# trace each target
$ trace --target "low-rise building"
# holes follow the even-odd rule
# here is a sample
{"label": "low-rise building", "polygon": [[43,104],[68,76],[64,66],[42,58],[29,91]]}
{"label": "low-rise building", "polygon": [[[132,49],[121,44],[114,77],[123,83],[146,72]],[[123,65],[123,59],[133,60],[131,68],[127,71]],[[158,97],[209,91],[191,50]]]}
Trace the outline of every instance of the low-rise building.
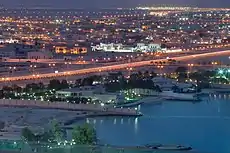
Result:
{"label": "low-rise building", "polygon": [[87,53],[87,48],[85,47],[80,47],[76,46],[72,47],[64,46],[56,46],[55,48],[55,52],[58,54],[82,54]]}
{"label": "low-rise building", "polygon": [[100,43],[99,45],[93,46],[92,47],[92,51],[97,51],[114,52],[153,52],[161,50],[161,45],[159,44],[155,44],[151,43],[149,44],[141,43],[137,43],[137,45],[135,47],[131,46],[124,45],[120,43],[118,44],[112,43],[108,44]]}
{"label": "low-rise building", "polygon": [[52,56],[50,52],[40,51],[31,51],[33,52],[28,52],[28,56],[27,54],[28,58],[29,59],[48,59],[52,58]]}
{"label": "low-rise building", "polygon": [[121,93],[109,93],[105,92],[105,88],[103,86],[99,85],[95,86],[85,86],[77,88],[66,89],[62,90],[56,92],[56,96],[60,98],[73,97],[78,97],[91,98],[93,102],[94,101],[98,101],[102,103],[119,103],[124,102],[125,98],[125,96]]}
{"label": "low-rise building", "polygon": [[175,80],[167,78],[161,77],[156,77],[152,79],[152,80],[156,87],[157,85],[162,91],[166,91],[183,92],[185,93],[190,92],[196,92],[196,88],[194,84],[190,83],[180,83]]}
{"label": "low-rise building", "polygon": [[177,84],[176,80],[171,79],[162,77],[156,77],[152,79],[152,80],[155,85],[156,86],[157,86],[162,90],[167,90],[165,91],[172,90],[172,87],[175,86],[176,82]]}

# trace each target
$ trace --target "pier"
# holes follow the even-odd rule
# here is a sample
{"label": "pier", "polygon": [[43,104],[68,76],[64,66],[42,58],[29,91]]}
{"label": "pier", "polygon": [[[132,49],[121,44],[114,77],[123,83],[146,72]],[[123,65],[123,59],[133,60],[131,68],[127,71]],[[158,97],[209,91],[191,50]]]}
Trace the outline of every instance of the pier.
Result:
{"label": "pier", "polygon": [[73,111],[84,111],[95,112],[94,115],[97,116],[141,116],[142,114],[136,110],[135,109],[125,108],[117,108],[102,106],[98,104],[73,104],[62,102],[49,102],[30,100],[17,100],[1,99],[0,102],[0,106],[5,107],[19,107],[23,108],[28,107],[28,108],[47,109],[55,109]]}

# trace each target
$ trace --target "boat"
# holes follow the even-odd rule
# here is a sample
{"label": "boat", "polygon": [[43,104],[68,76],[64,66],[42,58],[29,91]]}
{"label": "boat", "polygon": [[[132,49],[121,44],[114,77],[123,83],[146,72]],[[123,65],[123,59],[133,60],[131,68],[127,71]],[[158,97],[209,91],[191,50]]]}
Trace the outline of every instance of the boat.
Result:
{"label": "boat", "polygon": [[100,144],[102,145],[98,145],[96,146],[105,147],[110,147],[118,149],[139,149],[147,151],[159,150],[176,151],[187,151],[192,150],[192,147],[188,147],[180,145],[171,145],[155,144],[150,144],[138,146],[116,146],[105,144]]}
{"label": "boat", "polygon": [[152,149],[156,150],[154,149],[159,150],[173,150],[177,151],[184,150],[192,150],[192,147],[188,147],[180,145],[167,145],[157,144],[149,145],[150,144],[144,146],[150,149]]}
{"label": "boat", "polygon": [[171,91],[165,91],[161,92],[159,96],[166,100],[172,100],[187,101],[199,101],[201,100],[197,94],[192,94],[178,93]]}

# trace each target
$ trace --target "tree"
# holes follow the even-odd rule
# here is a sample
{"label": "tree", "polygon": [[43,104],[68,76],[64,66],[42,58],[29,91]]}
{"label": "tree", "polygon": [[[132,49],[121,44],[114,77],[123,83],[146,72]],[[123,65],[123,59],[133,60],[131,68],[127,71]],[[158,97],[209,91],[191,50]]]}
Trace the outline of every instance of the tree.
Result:
{"label": "tree", "polygon": [[51,133],[53,132],[47,131],[46,132],[39,134],[35,134],[28,128],[24,128],[23,130],[22,128],[21,135],[23,139],[24,140],[28,142],[33,142],[31,143],[40,142],[52,142],[52,141],[54,138],[53,134]]}
{"label": "tree", "polygon": [[38,82],[38,88],[39,86],[40,90],[42,90],[46,87],[45,86],[41,81],[39,84]]}
{"label": "tree", "polygon": [[67,80],[62,80],[61,83],[61,88],[64,89],[69,88],[69,84],[68,84]]}
{"label": "tree", "polygon": [[91,86],[93,84],[94,78],[93,76],[89,76],[91,77],[84,78],[82,82],[82,85],[85,86]]}
{"label": "tree", "polygon": [[39,84],[33,83],[29,84],[28,83],[24,89],[26,92],[35,92],[39,90],[40,89],[38,85]]}
{"label": "tree", "polygon": [[14,90],[12,88],[7,86],[3,86],[2,90],[3,90],[4,93],[12,92]]}
{"label": "tree", "polygon": [[138,78],[142,78],[143,75],[141,71],[138,71]]}
{"label": "tree", "polygon": [[23,139],[29,142],[31,142],[35,140],[35,135],[33,133],[30,129],[26,127],[27,128],[23,128],[21,132],[21,137],[22,135]]}
{"label": "tree", "polygon": [[150,77],[153,78],[157,76],[158,75],[154,72],[150,72]]}
{"label": "tree", "polygon": [[58,124],[57,120],[52,120],[51,123],[52,129],[51,130],[53,137],[54,135],[54,140],[58,142],[63,140],[64,134],[61,128],[59,122]]}
{"label": "tree", "polygon": [[0,121],[0,130],[4,129],[5,125],[5,122],[4,121]]}
{"label": "tree", "polygon": [[148,70],[146,70],[143,75],[144,75],[145,78],[148,78],[150,75]]}
{"label": "tree", "polygon": [[97,140],[96,136],[96,132],[94,128],[89,124],[83,124],[85,125],[75,127],[73,130],[72,134],[72,138],[76,143],[78,145],[93,145],[95,144]]}
{"label": "tree", "polygon": [[77,79],[75,82],[75,86],[78,86],[76,87],[81,86],[82,82],[82,79]]}
{"label": "tree", "polygon": [[12,86],[12,90],[15,92],[19,92],[17,93],[22,92],[22,88],[19,86],[15,84]]}
{"label": "tree", "polygon": [[184,82],[184,81],[187,77],[187,68],[185,67],[176,67],[178,68],[174,71],[178,74],[178,78],[177,78],[180,82]]}
{"label": "tree", "polygon": [[0,99],[4,98],[4,94],[3,90],[0,90]]}
{"label": "tree", "polygon": [[53,136],[51,131],[45,131],[43,134],[36,136],[40,138],[38,140],[41,142],[52,142],[54,140],[54,136]]}
{"label": "tree", "polygon": [[181,67],[183,66],[179,67],[176,67],[178,68],[174,71],[179,74],[182,73],[186,73],[187,72],[187,68],[185,67]]}
{"label": "tree", "polygon": [[59,80],[53,79],[52,81],[51,79],[48,85],[48,88],[51,89],[60,90],[61,88],[61,84]]}

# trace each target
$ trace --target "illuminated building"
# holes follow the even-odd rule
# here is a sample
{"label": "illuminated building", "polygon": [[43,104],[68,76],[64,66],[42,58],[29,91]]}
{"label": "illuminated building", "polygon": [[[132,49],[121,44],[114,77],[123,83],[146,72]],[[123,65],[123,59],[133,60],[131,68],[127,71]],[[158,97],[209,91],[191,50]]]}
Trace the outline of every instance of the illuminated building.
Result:
{"label": "illuminated building", "polygon": [[124,102],[125,99],[124,94],[120,93],[108,93],[106,92],[104,87],[99,85],[95,85],[97,86],[83,86],[79,88],[66,89],[60,90],[56,92],[56,96],[61,98],[70,97],[81,97],[88,98],[92,100],[92,102],[96,102],[98,101],[102,103],[119,103]]}
{"label": "illuminated building", "polygon": [[72,47],[74,48],[70,49],[71,54],[78,54],[87,53],[87,48],[83,47]]}
{"label": "illuminated building", "polygon": [[58,53],[63,53],[64,54],[69,53],[69,52],[66,46],[56,46],[55,48],[55,52]]}
{"label": "illuminated building", "polygon": [[116,44],[112,43],[110,44],[106,44],[100,43],[99,45],[93,46],[92,47],[92,51],[97,51],[114,52],[153,52],[161,50],[161,45],[157,44],[149,43],[151,44],[137,43],[136,47],[127,46],[120,44]]}
{"label": "illuminated building", "polygon": [[58,54],[78,54],[87,53],[87,48],[85,47],[75,47],[69,48],[66,46],[56,46],[55,48],[55,52]]}

